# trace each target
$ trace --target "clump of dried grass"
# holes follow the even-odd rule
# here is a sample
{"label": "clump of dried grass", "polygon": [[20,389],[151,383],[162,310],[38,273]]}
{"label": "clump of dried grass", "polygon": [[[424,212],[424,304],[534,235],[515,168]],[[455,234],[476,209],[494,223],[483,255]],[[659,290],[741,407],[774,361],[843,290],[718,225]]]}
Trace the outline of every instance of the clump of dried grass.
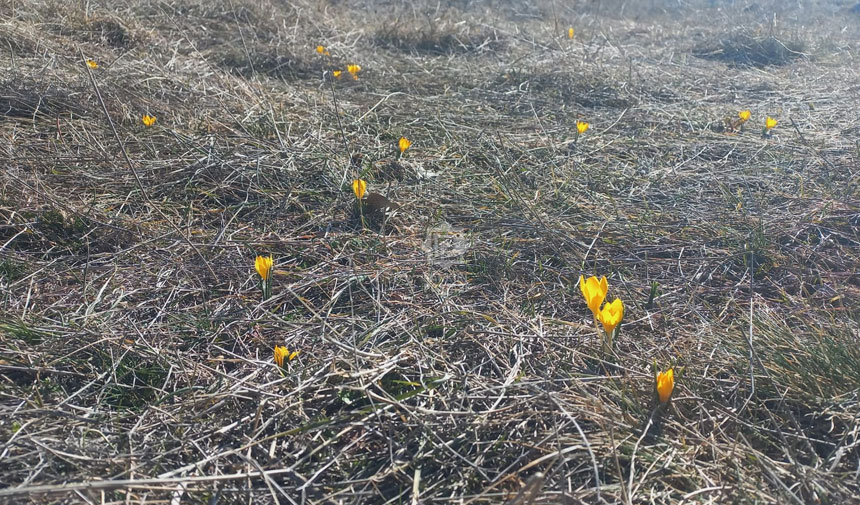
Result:
{"label": "clump of dried grass", "polygon": [[783,40],[773,36],[755,37],[739,32],[734,32],[722,36],[715,40],[697,45],[693,50],[693,55],[700,58],[716,60],[733,65],[758,67],[787,65],[800,58],[805,57],[806,46],[802,41],[794,40]]}
{"label": "clump of dried grass", "polygon": [[82,90],[78,83],[60,82],[56,79],[23,75],[15,71],[11,76],[0,82],[0,113],[7,117],[32,118],[37,115],[44,117],[54,117],[72,112],[79,113],[85,113],[93,104],[87,102],[86,90]]}
{"label": "clump of dried grass", "polygon": [[375,43],[383,48],[399,50],[406,54],[442,55],[460,53],[468,53],[480,51],[494,51],[504,49],[505,40],[498,34],[481,27],[463,27],[461,23],[447,22],[431,22],[427,24],[422,24],[396,21],[389,24],[384,24],[376,33],[374,37]]}

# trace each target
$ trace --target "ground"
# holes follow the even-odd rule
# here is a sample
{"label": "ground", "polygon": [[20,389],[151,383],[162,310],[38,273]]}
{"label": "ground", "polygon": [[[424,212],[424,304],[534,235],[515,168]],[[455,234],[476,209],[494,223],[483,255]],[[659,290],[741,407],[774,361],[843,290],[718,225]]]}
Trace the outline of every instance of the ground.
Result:
{"label": "ground", "polygon": [[[860,162],[860,7],[849,1],[507,1],[444,2],[212,0],[85,2],[0,0],[0,136],[0,503],[512,503],[645,503],[860,504],[860,316]],[[625,317],[610,346],[580,292],[580,276],[608,277],[608,300],[622,299]],[[358,177],[393,204],[388,212],[356,204],[351,182]],[[657,400],[654,375],[672,367],[675,381],[670,402]],[[271,298],[263,299],[256,255],[272,255]],[[280,368],[272,360],[276,344],[299,353]],[[401,135],[414,142],[402,155],[397,146]],[[767,116],[779,122],[765,132]]]}

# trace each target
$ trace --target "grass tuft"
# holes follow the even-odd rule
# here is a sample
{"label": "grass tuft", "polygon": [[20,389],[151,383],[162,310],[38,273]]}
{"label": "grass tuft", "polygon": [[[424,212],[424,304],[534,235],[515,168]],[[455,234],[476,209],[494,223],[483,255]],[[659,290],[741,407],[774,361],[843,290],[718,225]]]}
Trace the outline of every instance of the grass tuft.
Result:
{"label": "grass tuft", "polygon": [[693,55],[700,58],[716,60],[732,65],[762,68],[768,66],[782,66],[790,64],[796,60],[805,56],[806,44],[798,40],[783,40],[773,36],[759,37],[753,37],[739,32],[724,35],[715,40],[696,46],[693,51]]}

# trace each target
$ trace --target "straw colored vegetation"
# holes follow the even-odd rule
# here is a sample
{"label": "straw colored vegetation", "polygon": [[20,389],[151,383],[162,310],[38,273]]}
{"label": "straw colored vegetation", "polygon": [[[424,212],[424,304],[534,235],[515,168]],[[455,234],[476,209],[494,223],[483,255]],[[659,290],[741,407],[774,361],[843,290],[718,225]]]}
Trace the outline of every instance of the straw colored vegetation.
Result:
{"label": "straw colored vegetation", "polygon": [[859,16],[846,1],[669,1],[387,2],[206,0],[106,2],[0,1],[0,386],[0,503],[487,503],[641,503],[856,504],[860,486],[860,211]]}

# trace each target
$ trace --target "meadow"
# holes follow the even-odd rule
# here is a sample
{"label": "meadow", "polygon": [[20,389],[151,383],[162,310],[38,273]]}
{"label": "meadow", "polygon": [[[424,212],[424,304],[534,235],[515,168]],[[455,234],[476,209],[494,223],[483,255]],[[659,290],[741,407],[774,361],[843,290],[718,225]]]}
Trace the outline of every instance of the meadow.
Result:
{"label": "meadow", "polygon": [[860,500],[860,3],[839,0],[525,1],[154,0],[108,1],[0,0],[0,499],[0,503],[215,504],[845,504]]}

